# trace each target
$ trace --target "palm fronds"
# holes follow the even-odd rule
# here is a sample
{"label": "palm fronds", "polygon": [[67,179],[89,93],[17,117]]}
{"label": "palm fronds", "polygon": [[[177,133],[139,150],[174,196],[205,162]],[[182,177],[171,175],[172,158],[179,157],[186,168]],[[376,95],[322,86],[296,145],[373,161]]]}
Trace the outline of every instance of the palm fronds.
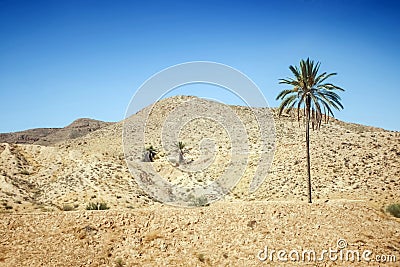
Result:
{"label": "palm fronds", "polygon": [[278,114],[281,115],[284,111],[289,112],[296,107],[298,109],[297,116],[300,121],[300,109],[304,108],[304,120],[310,114],[310,120],[313,126],[320,128],[323,117],[327,120],[330,116],[335,117],[332,109],[340,110],[344,108],[340,101],[342,100],[335,90],[344,91],[344,89],[331,83],[327,83],[326,80],[330,77],[337,75],[337,73],[326,73],[318,74],[319,69],[321,64],[318,62],[316,63],[308,58],[307,60],[300,60],[300,67],[290,65],[289,68],[293,74],[294,78],[279,79],[279,83],[289,85],[293,88],[281,91],[276,98],[276,100],[281,100],[281,103],[278,109]]}

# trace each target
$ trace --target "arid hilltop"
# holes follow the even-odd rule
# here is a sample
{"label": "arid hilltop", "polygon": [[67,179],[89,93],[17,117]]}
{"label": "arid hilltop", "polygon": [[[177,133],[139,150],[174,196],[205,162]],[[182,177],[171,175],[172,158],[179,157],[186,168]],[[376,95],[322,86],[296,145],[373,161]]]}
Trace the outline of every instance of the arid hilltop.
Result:
{"label": "arid hilltop", "polygon": [[86,118],[82,118],[76,120],[69,125],[63,128],[39,128],[27,130],[19,132],[7,133],[0,133],[0,143],[23,144],[51,145],[71,139],[77,138],[87,134],[88,133],[99,129],[107,125],[110,125],[111,123],[104,122]]}
{"label": "arid hilltop", "polygon": [[[341,121],[332,118],[318,130],[311,132],[311,166],[314,204],[306,204],[306,173],[304,127],[292,113],[278,117],[273,109],[276,143],[263,148],[251,109],[239,106],[230,106],[247,130],[249,160],[239,183],[224,199],[209,206],[195,209],[172,208],[159,203],[147,195],[138,185],[128,169],[124,153],[122,137],[124,122],[106,123],[89,120],[78,120],[66,128],[37,133],[33,130],[25,131],[26,141],[20,142],[17,136],[2,135],[0,147],[0,203],[1,217],[0,262],[10,266],[19,263],[24,265],[69,266],[100,265],[131,266],[135,264],[143,266],[177,265],[182,266],[208,265],[229,266],[257,265],[256,253],[267,241],[277,249],[287,246],[291,248],[334,244],[338,238],[345,238],[352,248],[373,248],[376,252],[400,255],[398,243],[400,239],[399,220],[383,212],[387,205],[400,202],[400,133]],[[179,131],[178,140],[186,144],[186,162],[195,161],[202,157],[208,148],[200,146],[199,142],[206,137],[215,141],[215,153],[207,170],[192,173],[181,170],[176,155],[162,147],[162,133],[165,121],[175,108],[195,98],[184,96],[165,99],[129,117],[133,126],[142,122],[146,113],[151,109],[151,116],[147,119],[146,142],[138,145],[138,154],[130,155],[140,162],[146,147],[153,145],[157,150],[155,161],[146,163],[173,183],[180,185],[202,184],[221,175],[232,157],[229,151],[234,138],[216,123],[202,119],[192,121]],[[249,185],[255,174],[260,155],[274,149],[274,156],[265,181],[255,193],[249,193]],[[91,212],[85,210],[90,202],[104,202],[111,210]],[[347,265],[343,263],[325,263],[316,266]],[[253,111],[261,114],[268,109],[258,108]],[[65,255],[58,247],[65,243]],[[51,251],[47,258],[39,255]],[[226,121],[236,127],[235,121]],[[233,238],[237,234],[242,237]]]}
{"label": "arid hilltop", "polygon": [[[85,120],[78,120],[66,128],[60,129],[37,141],[33,144],[4,143],[0,145],[0,173],[2,210],[13,212],[25,212],[35,210],[44,210],[51,211],[62,210],[64,205],[71,205],[78,209],[84,209],[87,203],[94,200],[107,202],[112,208],[123,208],[140,206],[151,201],[138,187],[127,168],[122,147],[122,133],[123,121],[116,123],[106,123]],[[323,124],[320,130],[311,132],[311,145],[312,176],[314,198],[323,200],[340,199],[365,200],[379,208],[394,202],[400,202],[400,133],[351,123],[347,123],[331,118],[327,124]],[[252,115],[247,107],[231,106],[246,125],[249,135],[250,160],[240,182],[227,199],[260,200],[294,200],[305,201],[306,191],[306,173],[304,129],[294,116],[286,115],[279,118],[275,114],[276,146],[273,161],[265,182],[253,195],[248,193],[249,184],[254,175],[258,162],[257,155],[261,153],[257,131]],[[179,137],[186,145],[188,159],[195,158],[199,155],[199,141],[205,137],[215,138],[218,147],[214,162],[206,173],[198,173],[207,177],[220,175],[229,160],[229,151],[230,141],[223,129],[218,128],[217,124],[199,120],[186,126]],[[168,174],[170,178],[183,182],[194,178],[171,165],[168,156],[162,148],[161,135],[162,122],[175,107],[192,98],[188,97],[173,97],[161,101],[153,108],[149,120],[146,144],[139,144],[144,151],[145,146],[152,145],[160,150],[157,158],[153,164],[163,176]],[[139,121],[145,112],[142,110],[129,119]],[[70,133],[80,132],[75,129],[82,129],[80,138]],[[142,152],[135,155],[140,160]],[[46,142],[52,145],[37,145]]]}

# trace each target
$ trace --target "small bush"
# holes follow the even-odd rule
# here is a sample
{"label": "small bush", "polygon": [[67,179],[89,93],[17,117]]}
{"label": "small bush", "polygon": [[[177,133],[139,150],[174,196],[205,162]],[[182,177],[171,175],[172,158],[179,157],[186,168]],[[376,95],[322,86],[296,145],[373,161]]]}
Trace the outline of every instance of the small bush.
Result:
{"label": "small bush", "polygon": [[189,204],[192,206],[200,207],[203,206],[207,206],[209,205],[207,197],[204,196],[196,197],[192,194],[190,194],[188,198],[188,201],[192,203]]}
{"label": "small bush", "polygon": [[197,256],[199,261],[203,263],[204,263],[206,259],[205,260],[205,255],[203,253],[199,253]]}
{"label": "small bush", "polygon": [[19,173],[25,175],[30,175],[30,172],[24,169],[25,170],[23,170]]}
{"label": "small bush", "polygon": [[386,210],[395,217],[400,218],[400,204],[392,204],[388,206]]}
{"label": "small bush", "polygon": [[70,211],[74,210],[74,207],[71,205],[66,204],[66,206],[65,204],[62,208],[63,211]]}
{"label": "small bush", "polygon": [[86,206],[86,210],[108,210],[109,208],[105,202],[97,202],[95,203],[91,202]]}
{"label": "small bush", "polygon": [[115,262],[116,267],[121,267],[125,266],[125,264],[121,258],[117,258]]}

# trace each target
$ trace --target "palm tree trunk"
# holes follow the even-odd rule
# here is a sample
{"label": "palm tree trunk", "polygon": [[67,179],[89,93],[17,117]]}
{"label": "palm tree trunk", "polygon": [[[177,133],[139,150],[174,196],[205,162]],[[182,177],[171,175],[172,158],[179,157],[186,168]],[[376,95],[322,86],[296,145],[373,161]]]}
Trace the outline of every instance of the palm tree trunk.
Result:
{"label": "palm tree trunk", "polygon": [[310,123],[310,105],[308,104],[306,104],[307,108],[306,106],[307,112],[306,110],[307,115],[306,120],[306,141],[307,159],[307,163],[308,181],[308,203],[312,203],[312,199],[311,192],[312,191],[311,186],[311,181],[310,162],[310,139],[309,133]]}
{"label": "palm tree trunk", "polygon": [[185,162],[184,155],[183,157],[183,152],[181,149],[179,152],[179,162],[180,164]]}

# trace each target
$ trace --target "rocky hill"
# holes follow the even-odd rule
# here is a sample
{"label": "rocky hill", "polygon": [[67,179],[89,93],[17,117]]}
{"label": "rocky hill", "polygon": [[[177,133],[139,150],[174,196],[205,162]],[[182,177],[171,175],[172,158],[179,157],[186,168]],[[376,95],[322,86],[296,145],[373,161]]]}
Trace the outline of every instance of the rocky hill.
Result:
{"label": "rocky hill", "polygon": [[[255,266],[260,263],[255,259],[256,251],[268,243],[280,249],[284,246],[317,247],[322,244],[331,245],[339,238],[346,238],[352,248],[372,248],[377,253],[391,253],[399,256],[400,222],[383,211],[388,204],[400,202],[400,133],[341,121],[332,118],[317,131],[311,131],[311,150],[313,198],[317,204],[307,205],[307,198],[304,127],[292,113],[279,117],[273,109],[258,108],[253,110],[239,106],[229,106],[239,120],[224,119],[228,129],[219,123],[226,109],[223,105],[197,101],[192,97],[180,96],[166,99],[142,110],[124,121],[106,124],[82,120],[40,138],[32,144],[22,144],[14,142],[0,144],[0,209],[3,214],[0,220],[0,265],[42,265],[51,266],[67,262],[73,266],[94,265],[120,266],[124,264],[147,266],[174,264],[178,266],[209,265]],[[143,191],[129,171],[127,164],[132,164],[145,176],[150,167],[174,184],[184,186],[207,185],[225,172],[234,156],[230,151],[237,137],[228,133],[244,125],[247,133],[246,154],[249,158],[239,183],[223,200],[199,209],[177,209],[160,204]],[[253,113],[260,114],[273,113],[276,136],[275,146],[265,137],[259,136]],[[216,117],[189,119],[177,133],[173,123],[183,121],[187,114],[178,112],[180,107],[186,108],[190,101],[193,110],[214,106]],[[249,193],[249,186],[256,173],[260,158],[272,150],[274,155],[271,168],[261,169],[266,179],[255,193]],[[122,136],[125,122],[133,139],[139,134],[142,123],[146,120],[145,143],[133,143],[125,151],[129,155],[125,160]],[[176,152],[163,145],[163,135],[186,144],[185,163],[180,163]],[[88,203],[105,202],[110,210],[102,213],[85,211]],[[144,150],[152,144],[158,152],[154,162],[142,162]],[[314,266],[331,266],[337,264],[325,262]],[[184,169],[189,167],[200,169],[194,173]],[[176,115],[182,115],[182,119],[176,119]],[[264,147],[261,141],[268,141]]]}
{"label": "rocky hill", "polygon": [[[0,145],[0,178],[1,185],[0,199],[5,210],[20,212],[34,209],[49,210],[62,210],[66,204],[83,210],[88,202],[101,199],[114,208],[132,207],[153,202],[140,189],[127,168],[122,147],[122,136],[123,122],[108,125],[94,131],[90,132],[86,121],[79,121],[50,135],[46,140],[68,139],[53,146],[47,146],[32,144],[12,144],[4,143]],[[342,122],[332,118],[328,124],[323,124],[319,131],[313,131],[311,135],[311,153],[314,199],[363,199],[380,208],[392,202],[400,202],[400,146],[400,133],[376,128]],[[272,164],[265,181],[257,192],[250,194],[248,189],[257,167],[260,154],[259,142],[252,120],[252,114],[248,108],[233,106],[233,108],[246,124],[249,132],[249,150],[250,160],[246,167],[242,178],[234,190],[228,195],[226,199],[261,200],[306,200],[306,173],[304,127],[300,125],[294,115],[278,117],[274,115],[276,131],[276,147]],[[187,125],[181,132],[180,139],[187,144],[188,160],[195,159],[201,156],[199,142],[207,136],[217,141],[217,149],[214,161],[206,171],[194,173],[186,172],[170,164],[171,156],[162,148],[161,139],[162,123],[173,109],[188,100],[188,97],[176,97],[163,100],[154,107],[148,123],[147,145],[152,145],[160,150],[157,158],[153,164],[160,174],[179,184],[196,183],[203,180],[205,184],[208,178],[218,177],[225,169],[229,160],[229,136],[215,124],[200,120]],[[80,125],[84,125],[82,133],[89,132],[88,134],[72,139],[66,137],[76,129],[80,129]],[[129,120],[140,122],[144,116],[146,109],[132,116]],[[135,156],[138,161],[141,157],[145,146],[139,143],[141,149]]]}
{"label": "rocky hill", "polygon": [[76,138],[80,137],[88,133],[99,129],[107,125],[110,125],[111,123],[85,118],[81,118],[76,120],[69,125],[63,128],[39,128],[31,129],[23,131],[10,133],[0,133],[0,143],[19,144],[53,145],[57,143]]}
{"label": "rocky hill", "polygon": [[37,129],[32,129],[18,132],[8,133],[0,133],[0,141],[1,143],[22,144],[32,144],[49,135],[59,130],[61,128],[35,128]]}

